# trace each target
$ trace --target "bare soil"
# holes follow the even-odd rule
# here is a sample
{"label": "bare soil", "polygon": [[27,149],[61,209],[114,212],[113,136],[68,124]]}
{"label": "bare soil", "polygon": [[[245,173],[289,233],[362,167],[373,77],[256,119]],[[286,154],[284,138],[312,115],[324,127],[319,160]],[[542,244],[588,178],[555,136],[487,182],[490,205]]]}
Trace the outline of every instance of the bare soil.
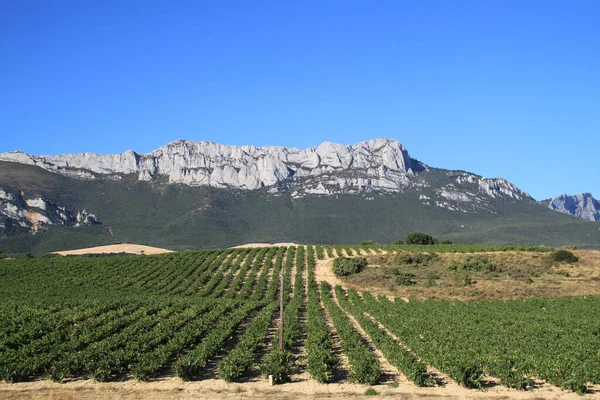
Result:
{"label": "bare soil", "polygon": [[[368,386],[346,383],[320,384],[312,380],[300,381],[271,387],[263,377],[256,377],[244,383],[229,383],[220,379],[208,379],[192,382],[184,382],[177,378],[168,377],[148,382],[140,382],[133,380],[118,382],[99,383],[89,380],[82,380],[61,384],[48,381],[8,384],[0,383],[0,397],[4,400],[29,399],[67,400],[86,399],[146,399],[150,400],[169,399],[278,399],[317,398],[350,399],[367,398],[363,395]],[[446,399],[450,400],[469,399],[518,399],[529,400],[552,399],[575,400],[599,398],[600,392],[581,396],[545,384],[531,392],[518,391],[500,386],[496,386],[484,391],[471,390],[460,387],[445,387],[421,388],[406,382],[398,382],[397,386],[385,384],[372,386],[382,397],[397,399]]]}
{"label": "bare soil", "polygon": [[166,249],[134,244],[117,244],[115,245],[108,245],[74,250],[53,252],[53,254],[57,254],[65,256],[68,255],[102,254],[121,253],[138,254],[147,254],[145,255],[170,253],[174,251]]}

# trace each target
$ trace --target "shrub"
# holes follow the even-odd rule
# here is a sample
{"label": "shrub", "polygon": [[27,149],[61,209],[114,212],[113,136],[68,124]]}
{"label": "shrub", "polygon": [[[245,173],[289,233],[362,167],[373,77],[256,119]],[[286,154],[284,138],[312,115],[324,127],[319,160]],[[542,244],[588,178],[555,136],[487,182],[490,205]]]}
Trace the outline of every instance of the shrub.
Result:
{"label": "shrub", "polygon": [[439,255],[435,253],[397,253],[394,259],[394,263],[397,265],[405,265],[426,266],[431,262],[439,259]]}
{"label": "shrub", "polygon": [[479,272],[488,273],[497,272],[501,272],[501,267],[494,263],[490,258],[481,256],[466,256],[460,263],[448,265],[446,268],[453,271],[462,271]]}
{"label": "shrub", "polygon": [[374,241],[370,240],[368,240],[360,242],[360,245],[363,246],[370,246],[375,244]]}
{"label": "shrub", "polygon": [[414,274],[409,273],[405,273],[399,272],[396,277],[396,283],[401,286],[409,286],[414,285],[417,283],[411,278],[414,278]]}
{"label": "shrub", "polygon": [[454,277],[455,283],[460,286],[469,286],[473,284],[474,282],[470,275],[468,274],[456,274]]}
{"label": "shrub", "polygon": [[429,272],[426,277],[426,279],[424,283],[423,284],[424,287],[429,287],[436,286],[436,280],[440,278],[435,274],[433,272]]}
{"label": "shrub", "polygon": [[2,252],[0,252],[0,259],[4,259],[8,257]]}
{"label": "shrub", "polygon": [[346,276],[358,273],[362,271],[367,265],[367,261],[364,257],[355,258],[351,258],[341,257],[334,260],[333,265],[333,272],[338,276]]}
{"label": "shrub", "polygon": [[402,240],[397,240],[393,243],[396,245],[403,245],[404,243],[404,241]]}
{"label": "shrub", "polygon": [[449,240],[443,240],[439,243],[441,244],[446,245],[450,245],[453,243]]}
{"label": "shrub", "polygon": [[417,232],[413,232],[408,235],[406,239],[406,243],[408,244],[425,245],[432,245],[436,243],[436,241],[431,235],[423,233]]}
{"label": "shrub", "polygon": [[268,354],[263,364],[260,365],[262,375],[266,377],[272,374],[274,383],[278,384],[285,383],[291,379],[289,377],[293,371],[292,364],[292,355],[288,350],[281,351],[277,349]]}
{"label": "shrub", "polygon": [[375,396],[380,394],[376,391],[376,390],[372,388],[368,388],[365,392],[364,395],[367,396]]}
{"label": "shrub", "polygon": [[562,249],[554,252],[549,255],[550,260],[558,262],[574,263],[579,261],[579,260],[574,254],[567,250],[562,250]]}

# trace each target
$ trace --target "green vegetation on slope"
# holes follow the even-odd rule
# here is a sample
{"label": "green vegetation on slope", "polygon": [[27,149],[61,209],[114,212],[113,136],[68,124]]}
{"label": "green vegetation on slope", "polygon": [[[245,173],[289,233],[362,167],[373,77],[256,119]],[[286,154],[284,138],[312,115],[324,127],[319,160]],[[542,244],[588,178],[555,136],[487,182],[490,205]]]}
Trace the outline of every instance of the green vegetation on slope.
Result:
{"label": "green vegetation on slope", "polygon": [[391,195],[372,194],[373,200],[366,200],[362,195],[316,196],[294,199],[289,194],[271,195],[267,188],[255,191],[242,191],[138,181],[136,176],[122,176],[120,180],[77,180],[54,174],[32,166],[0,162],[0,186],[24,191],[26,195],[41,195],[74,212],[85,209],[97,215],[104,226],[73,228],[52,227],[48,232],[35,235],[22,235],[0,239],[0,251],[11,254],[32,252],[36,254],[112,243],[105,226],[110,224],[118,242],[138,243],[174,249],[211,248],[252,242],[359,243],[368,239],[376,242],[391,243],[413,232],[427,232],[435,237],[462,243],[525,244],[530,245],[599,247],[600,231],[597,223],[577,219],[528,202],[512,200],[498,200],[490,204],[494,213],[477,211],[466,213],[421,204],[418,193],[409,191]]}

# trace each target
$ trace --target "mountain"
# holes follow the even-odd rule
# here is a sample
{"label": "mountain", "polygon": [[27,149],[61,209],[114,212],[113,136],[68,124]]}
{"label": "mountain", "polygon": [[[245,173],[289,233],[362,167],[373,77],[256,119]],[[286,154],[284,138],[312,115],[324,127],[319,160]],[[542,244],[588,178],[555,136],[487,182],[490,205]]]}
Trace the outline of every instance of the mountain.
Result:
{"label": "mountain", "polygon": [[[38,166],[49,171],[81,179],[121,179],[121,174],[136,174],[139,181],[151,181],[165,177],[168,183],[181,183],[190,186],[208,186],[218,188],[253,190],[271,186],[270,193],[291,192],[294,197],[314,194],[323,195],[346,193],[359,193],[371,190],[388,193],[399,192],[417,184],[426,187],[426,183],[417,179],[416,174],[430,168],[410,156],[401,142],[381,138],[348,146],[329,142],[304,150],[273,146],[262,147],[222,145],[209,142],[174,141],[148,154],[140,154],[130,150],[118,155],[80,154],[66,154],[55,156],[33,156],[17,151],[0,154],[0,160]],[[529,198],[528,194],[520,191],[513,185],[502,179],[488,179],[465,173],[456,177],[456,184],[476,184],[480,193],[493,197],[504,195],[520,199]],[[457,200],[460,196],[453,192],[453,185],[439,191],[442,198]],[[461,201],[470,201],[466,197]]]}
{"label": "mountain", "polygon": [[586,220],[593,221],[600,221],[600,202],[593,197],[590,193],[582,193],[580,194],[572,195],[562,194],[553,198],[553,199],[543,201],[542,204],[546,205],[551,209]]}
{"label": "mountain", "polygon": [[[105,225],[111,225],[118,241],[129,241],[177,249],[224,246],[255,241],[289,241],[320,243],[354,243],[362,240],[393,241],[413,231],[424,231],[455,241],[532,244],[597,246],[599,233],[595,224],[574,219],[541,206],[526,193],[503,178],[488,179],[470,172],[438,169],[412,158],[400,141],[377,139],[348,146],[328,142],[305,150],[272,146],[234,146],[178,140],[147,154],[130,151],[118,155],[68,154],[53,156],[36,156],[18,152],[0,153],[0,187],[7,192],[22,193],[22,199],[40,198],[69,210],[87,210]],[[6,229],[0,243],[0,252],[41,252],[108,243],[112,240],[103,225],[75,227],[49,226],[44,234],[28,235]]]}
{"label": "mountain", "polygon": [[23,192],[12,193],[9,191],[0,188],[0,235],[10,233],[30,233],[35,234],[45,229],[51,225],[59,225],[79,227],[100,224],[95,215],[89,213],[84,209],[75,214],[63,207],[41,197],[37,197],[25,198]]}

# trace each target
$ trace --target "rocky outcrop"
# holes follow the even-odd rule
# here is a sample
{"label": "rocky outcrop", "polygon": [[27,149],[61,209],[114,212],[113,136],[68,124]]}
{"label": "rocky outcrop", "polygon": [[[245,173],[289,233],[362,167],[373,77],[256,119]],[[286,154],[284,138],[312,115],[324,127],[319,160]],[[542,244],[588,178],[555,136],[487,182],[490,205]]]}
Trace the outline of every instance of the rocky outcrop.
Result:
{"label": "rocky outcrop", "polygon": [[552,209],[563,213],[572,215],[578,218],[593,221],[600,221],[600,202],[594,198],[590,193],[580,193],[582,194],[572,195],[562,194],[550,200],[547,206]]}
{"label": "rocky outcrop", "polygon": [[100,223],[94,214],[90,214],[85,209],[73,214],[65,208],[43,198],[39,197],[25,198],[23,193],[16,193],[0,188],[0,229],[5,231],[14,230],[25,230],[32,233],[36,233],[50,225],[80,226],[89,225],[95,225]]}
{"label": "rocky outcrop", "polygon": [[[399,192],[411,187],[425,187],[429,184],[414,178],[419,172],[429,170],[427,166],[412,158],[400,141],[385,139],[376,139],[348,146],[329,142],[303,150],[273,146],[260,147],[223,145],[209,142],[174,141],[148,154],[140,154],[130,151],[115,155],[101,155],[89,153],[52,156],[31,156],[21,152],[0,153],[0,160],[35,165],[50,171],[83,179],[109,178],[120,179],[123,174],[136,174],[139,180],[152,180],[160,176],[166,176],[171,183],[181,183],[192,186],[207,186],[251,190],[267,187],[271,193],[276,194],[289,191],[294,198],[311,195],[355,194],[375,191],[385,193]],[[476,175],[460,172],[453,184],[440,188],[438,193],[444,202],[467,203],[480,196],[491,198],[502,197],[530,200],[529,196],[504,179],[488,179]],[[465,193],[467,185],[471,192]]]}
{"label": "rocky outcrop", "polygon": [[[409,185],[411,175],[426,167],[419,162],[411,158],[402,144],[396,140],[378,139],[347,146],[328,142],[303,150],[273,146],[262,147],[221,145],[209,142],[174,141],[148,154],[140,154],[130,151],[117,155],[79,154],[67,154],[55,156],[32,156],[19,152],[0,153],[0,160],[16,162],[35,165],[54,172],[86,179],[95,179],[98,175],[137,174],[140,180],[151,180],[160,175],[168,177],[169,182],[186,184],[192,186],[210,186],[220,188],[231,188],[251,190],[295,181],[305,178],[319,177],[323,187],[332,186],[351,191],[369,188],[391,191],[397,191]],[[306,188],[315,193],[327,194],[328,189]]]}

